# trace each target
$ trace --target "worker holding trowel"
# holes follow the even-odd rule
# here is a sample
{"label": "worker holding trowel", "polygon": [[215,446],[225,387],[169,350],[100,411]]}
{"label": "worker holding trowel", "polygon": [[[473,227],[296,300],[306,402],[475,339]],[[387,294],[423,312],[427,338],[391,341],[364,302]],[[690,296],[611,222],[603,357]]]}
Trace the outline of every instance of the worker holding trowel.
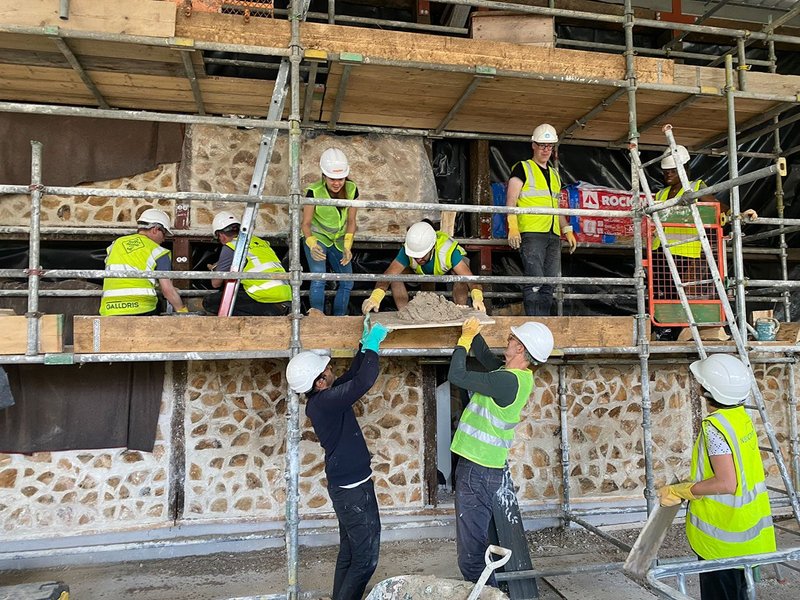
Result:
{"label": "worker holding trowel", "polygon": [[[431,224],[426,221],[421,221],[412,225],[407,231],[404,244],[384,274],[393,275],[412,273],[431,275],[444,275],[450,273],[466,276],[473,276],[465,251],[451,236],[444,232],[435,230]],[[362,304],[362,311],[365,315],[371,311],[378,311],[387,289],[391,286],[393,299],[399,311],[409,303],[408,291],[402,281],[377,283],[372,293]],[[453,286],[453,301],[458,305],[467,305],[467,292],[469,288],[473,309],[486,312],[481,284],[457,282]]]}
{"label": "worker holding trowel", "polygon": [[[514,431],[532,391],[534,380],[532,368],[547,361],[554,346],[552,333],[543,323],[527,322],[511,329],[502,361],[494,355],[480,334],[481,325],[475,317],[465,320],[451,362],[448,375],[449,382],[471,392],[470,402],[462,413],[450,450],[459,456],[455,474],[455,499],[457,550],[459,567],[465,580],[476,582],[484,569],[484,554],[489,544],[489,530],[494,499],[502,483],[508,454],[514,439]],[[467,370],[466,361],[469,350],[488,372]],[[488,584],[497,586],[493,574]]]}
{"label": "worker holding trowel", "polygon": [[[747,368],[738,358],[723,354],[716,354],[690,364],[691,372],[704,390],[709,414],[702,422],[702,429],[694,445],[691,467],[692,480],[663,487],[658,490],[661,506],[674,506],[685,499],[689,501],[686,528],[689,543],[700,559],[710,560],[771,552],[776,550],[775,537],[761,456],[756,432],[743,404],[750,394],[751,378]],[[747,599],[746,580],[742,569],[733,568],[700,574],[701,598],[705,600],[718,599]]]}
{"label": "worker holding trowel", "polygon": [[368,316],[364,320],[364,327],[359,349],[348,371],[336,379],[329,363],[330,358],[308,351],[300,352],[288,362],[286,374],[287,382],[294,392],[307,395],[306,413],[325,452],[325,469],[328,490],[339,525],[340,543],[334,577],[332,600],[361,600],[367,584],[378,564],[381,525],[370,465],[371,457],[354,412],[353,407],[374,384],[379,374],[378,350],[388,331],[382,324],[371,325]]}

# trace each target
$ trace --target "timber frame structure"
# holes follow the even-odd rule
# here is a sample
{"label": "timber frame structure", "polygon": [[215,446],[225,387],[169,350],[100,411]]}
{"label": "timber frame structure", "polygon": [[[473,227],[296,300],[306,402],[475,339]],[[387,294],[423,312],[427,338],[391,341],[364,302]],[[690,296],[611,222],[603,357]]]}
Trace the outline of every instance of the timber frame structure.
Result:
{"label": "timber frame structure", "polygon": [[[111,229],[41,227],[38,207],[42,194],[170,199],[185,207],[193,200],[249,203],[248,195],[186,192],[164,193],[41,185],[41,146],[34,142],[31,186],[0,185],[0,194],[31,194],[31,227],[0,226],[0,235],[28,234],[30,269],[1,269],[0,277],[28,279],[27,350],[0,357],[0,364],[54,364],[135,360],[156,361],[250,358],[288,358],[304,346],[299,298],[302,281],[338,279],[341,275],[303,273],[300,263],[300,212],[305,204],[347,205],[349,201],[302,198],[299,175],[302,129],[480,140],[529,141],[517,131],[517,123],[551,122],[567,144],[613,148],[664,149],[660,125],[670,121],[691,151],[728,157],[731,178],[714,189],[732,189],[734,281],[737,313],[744,329],[747,287],[764,289],[763,298],[780,299],[789,318],[789,290],[800,289],[800,282],[789,281],[786,233],[800,226],[800,219],[784,219],[781,177],[776,177],[778,218],[760,218],[757,224],[777,227],[767,234],[780,237],[781,280],[745,280],[742,261],[743,243],[737,185],[770,173],[737,175],[737,132],[759,127],[748,139],[773,132],[773,153],[746,153],[773,161],[800,151],[800,146],[783,151],[780,142],[781,115],[799,105],[800,77],[777,75],[775,44],[799,45],[800,37],[776,34],[782,20],[757,31],[636,19],[629,0],[620,16],[478,0],[444,0],[456,6],[506,9],[522,13],[595,20],[625,29],[623,56],[417,34],[369,30],[338,25],[332,12],[328,24],[304,23],[298,1],[288,21],[194,12],[167,2],[166,19],[126,34],[26,23],[0,25],[1,56],[0,69],[4,82],[0,111],[8,112],[253,127],[289,131],[291,153],[291,191],[288,197],[260,196],[259,202],[288,205],[291,218],[289,280],[293,289],[293,315],[274,324],[276,345],[220,353],[201,348],[139,352],[106,345],[97,319],[88,317],[83,325],[88,346],[70,353],[41,350],[38,303],[39,295],[67,295],[39,291],[40,278],[102,278],[121,274],[91,270],[42,271],[38,262],[41,238],[49,233],[75,236],[115,232]],[[537,213],[625,217],[633,218],[636,271],[632,278],[553,278],[349,275],[355,281],[385,280],[618,286],[635,290],[637,300],[636,331],[630,343],[568,345],[569,334],[555,340],[565,356],[559,365],[559,405],[564,425],[568,417],[564,364],[568,358],[637,362],[641,370],[646,509],[651,512],[655,499],[651,449],[649,372],[651,357],[692,351],[684,344],[650,344],[642,263],[641,205],[630,211],[509,209],[473,203],[446,207],[464,213]],[[638,57],[632,40],[635,26],[730,37],[736,46],[736,78],[731,53],[724,57],[725,69],[679,65],[668,59]],[[242,53],[255,57],[288,58],[291,64],[289,108],[280,122],[261,119],[274,81],[205,75],[204,52]],[[299,399],[289,393],[286,532],[289,599],[297,597]],[[642,508],[577,510],[570,504],[569,441],[562,426],[563,502],[559,518],[581,525],[617,545],[623,544],[587,521],[588,517],[639,512]],[[800,487],[800,440],[797,428],[795,376],[789,377],[790,463],[796,488]],[[452,340],[418,347],[401,339],[381,352],[390,356],[448,356]],[[757,346],[756,362],[796,364],[796,343]],[[746,45],[755,40],[768,46],[770,73],[747,72]],[[361,199],[359,208],[441,210],[441,204]],[[149,272],[151,278],[208,279],[204,271]],[[531,97],[559,97],[559,102],[535,104],[524,100]],[[315,77],[324,71],[328,73],[323,95]],[[633,195],[638,198],[639,176],[632,168]],[[774,561],[797,559],[784,551]],[[431,32],[464,33],[432,26]],[[199,234],[186,228],[177,237]],[[156,24],[167,33],[153,35]],[[724,343],[710,350],[729,350]],[[242,280],[240,272],[225,275]]]}

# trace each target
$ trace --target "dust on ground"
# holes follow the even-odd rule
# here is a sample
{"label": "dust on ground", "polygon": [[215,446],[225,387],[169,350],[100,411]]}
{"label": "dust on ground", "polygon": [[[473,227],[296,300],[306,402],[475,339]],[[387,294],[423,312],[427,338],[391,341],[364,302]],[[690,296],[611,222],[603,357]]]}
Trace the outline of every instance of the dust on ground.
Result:
{"label": "dust on ground", "polygon": [[410,322],[423,322],[427,321],[440,322],[463,320],[466,313],[470,311],[469,307],[458,305],[448,300],[442,295],[432,292],[419,292],[405,307],[396,313],[398,319]]}
{"label": "dust on ground", "polygon": [[[280,594],[286,591],[287,581],[284,549],[278,548],[258,552],[232,553],[87,566],[69,566],[58,568],[0,572],[0,585],[58,580],[66,582],[71,588],[70,598],[77,600],[107,600],[134,597],[138,600],[223,600],[266,594]],[[544,569],[575,564],[598,564],[623,562],[627,554],[596,535],[581,528],[552,528],[527,533],[533,568]],[[380,561],[368,589],[385,579],[399,575],[433,575],[441,578],[460,579],[456,558],[455,540],[450,539],[423,539],[382,542]],[[299,554],[298,581],[302,591],[311,593],[312,598],[326,598],[330,591],[338,547],[302,547]],[[781,574],[787,581],[779,583],[774,567],[763,567],[757,589],[758,598],[774,600],[795,600],[800,597],[800,573],[783,568]],[[682,525],[676,525],[670,530],[660,553],[661,558],[687,557],[691,554]],[[634,529],[609,529],[608,534],[631,546],[640,529]],[[540,597],[544,600],[563,599],[546,581],[539,580]],[[798,547],[800,538],[779,531],[779,548]],[[687,580],[689,596],[699,598],[698,578],[690,576]],[[592,598],[591,589],[587,589],[585,599]],[[671,586],[675,581],[665,580]]]}

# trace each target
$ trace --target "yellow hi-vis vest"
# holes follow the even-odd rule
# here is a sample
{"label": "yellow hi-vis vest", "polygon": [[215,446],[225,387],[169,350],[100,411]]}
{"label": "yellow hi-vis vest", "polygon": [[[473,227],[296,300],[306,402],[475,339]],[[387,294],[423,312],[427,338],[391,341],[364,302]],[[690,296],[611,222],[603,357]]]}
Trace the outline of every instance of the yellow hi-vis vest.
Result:
{"label": "yellow hi-vis vest", "polygon": [[[269,243],[256,236],[252,236],[247,253],[243,272],[262,273],[283,273],[286,272]],[[254,300],[261,303],[279,303],[291,300],[291,288],[286,280],[253,280],[245,279],[240,282],[246,293]],[[227,246],[235,251],[237,237],[227,244]]]}
{"label": "yellow hi-vis vest", "polygon": [[[539,166],[532,159],[520,163],[525,171],[526,177],[517,202],[517,207],[539,207],[558,208],[561,190],[561,182],[557,172],[552,168],[548,166],[549,172],[549,187]],[[533,232],[542,233],[551,232],[559,236],[561,235],[559,215],[530,215],[518,214],[517,219],[520,232]]]}
{"label": "yellow hi-vis vest", "polygon": [[[682,239],[688,239],[698,237],[697,231],[691,223],[687,223],[684,227],[664,227],[664,231],[669,244],[678,242]],[[700,258],[702,254],[702,247],[700,241],[695,241],[671,247],[670,251],[673,255],[691,258]],[[665,187],[658,191],[654,197],[655,202],[663,202],[672,198],[668,198],[669,188]],[[690,186],[693,192],[707,186],[702,180],[698,180],[690,182]],[[654,250],[660,247],[660,240],[656,235],[651,248]],[[661,220],[669,223],[669,210],[662,214]],[[679,198],[685,191],[681,188],[673,198]],[[687,210],[677,208],[674,210]]]}
{"label": "yellow hi-vis vest", "polygon": [[686,522],[687,537],[692,549],[703,558],[708,560],[776,551],[776,544],[763,466],[756,433],[751,420],[743,406],[717,410],[702,421],[702,431],[694,445],[691,470],[694,481],[701,481],[714,476],[704,437],[709,427],[715,427],[724,437],[731,449],[738,483],[734,494],[709,495],[690,502]]}
{"label": "yellow hi-vis vest", "polygon": [[514,429],[519,422],[521,412],[528,400],[533,386],[533,372],[528,369],[507,369],[517,377],[518,387],[517,395],[513,403],[505,407],[498,406],[491,397],[476,392],[472,393],[470,401],[463,412],[451,445],[451,451],[477,464],[491,468],[503,468],[514,439]]}
{"label": "yellow hi-vis vest", "polygon": [[[434,253],[430,260],[434,260],[433,271],[433,275],[442,275],[450,271],[453,267],[452,260],[452,255],[457,248],[463,257],[466,254],[457,242],[446,233],[440,231],[436,233],[436,240],[434,248]],[[424,274],[422,266],[418,264],[414,258],[409,257],[410,267],[419,274]]]}
{"label": "yellow hi-vis vest", "polygon": [[[315,206],[311,226],[312,233],[324,246],[329,247],[335,245],[338,250],[343,251],[349,209],[332,206]],[[324,180],[320,180],[308,187],[315,198],[329,199],[331,198]],[[346,198],[351,200],[355,198],[358,186],[348,179],[345,183],[345,190]]]}
{"label": "yellow hi-vis vest", "polygon": [[[155,289],[155,279],[131,278],[105,278],[99,313],[104,316],[117,315],[133,315],[147,313],[157,309],[157,295]],[[151,271],[155,269],[156,261],[163,256],[171,254],[168,250],[160,246],[146,236],[137,233],[119,238],[108,247],[105,264],[107,270],[129,272]]]}

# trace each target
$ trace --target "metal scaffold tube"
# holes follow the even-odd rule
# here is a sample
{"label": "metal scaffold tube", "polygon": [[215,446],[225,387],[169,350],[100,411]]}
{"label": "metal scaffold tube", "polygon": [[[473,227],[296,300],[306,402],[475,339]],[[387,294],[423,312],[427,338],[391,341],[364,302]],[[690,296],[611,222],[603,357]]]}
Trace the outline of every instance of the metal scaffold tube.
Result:
{"label": "metal scaffold tube", "polygon": [[27,315],[27,356],[33,356],[39,354],[39,304],[40,266],[40,235],[42,164],[42,144],[37,141],[31,141],[32,154],[31,165],[31,184],[30,188],[31,198],[29,253]]}
{"label": "metal scaffold tube", "polygon": [[565,371],[567,365],[561,364],[558,367],[558,393],[560,428],[561,460],[562,474],[562,505],[563,525],[567,527],[569,519],[568,516],[571,511],[570,461],[569,427],[568,420],[568,410]]}

